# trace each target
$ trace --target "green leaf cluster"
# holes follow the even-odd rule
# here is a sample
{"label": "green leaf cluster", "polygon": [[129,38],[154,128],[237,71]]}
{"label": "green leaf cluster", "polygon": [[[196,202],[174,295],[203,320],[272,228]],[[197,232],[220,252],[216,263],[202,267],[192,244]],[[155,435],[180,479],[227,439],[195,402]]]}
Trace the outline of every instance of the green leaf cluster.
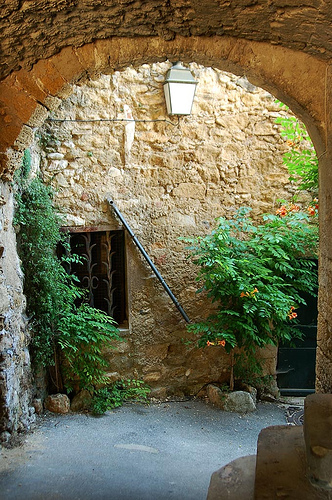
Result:
{"label": "green leaf cluster", "polygon": [[317,225],[311,223],[307,215],[301,212],[289,212],[283,217],[268,214],[263,216],[260,224],[255,224],[250,214],[250,208],[243,208],[237,211],[233,219],[220,218],[216,229],[209,235],[190,240],[191,259],[199,268],[197,280],[201,282],[200,291],[205,291],[215,305],[215,312],[206,319],[188,326],[189,330],[200,336],[197,344],[201,347],[208,345],[216,345],[224,341],[226,351],[230,352],[237,346],[253,363],[255,350],[268,344],[277,344],[280,340],[285,341],[300,337],[300,332],[296,327],[296,307],[305,303],[301,292],[307,292],[314,295],[317,287],[317,272],[315,264],[309,257],[316,256],[318,237]]}
{"label": "green leaf cluster", "polygon": [[[318,192],[318,159],[313,144],[304,124],[293,116],[280,117],[275,120],[277,124],[281,125],[281,135],[287,139],[291,149],[283,155],[283,162],[287,166],[290,176],[290,180],[298,183],[298,190],[307,190],[316,196]],[[280,106],[288,110],[289,108],[281,102]]]}
{"label": "green leaf cluster", "polygon": [[[30,155],[27,149],[24,155],[22,167],[15,176],[15,190],[16,208],[14,222],[18,230],[18,248],[24,274],[24,292],[27,298],[27,311],[32,331],[32,339],[31,350],[35,367],[58,365],[61,358],[63,371],[64,383],[68,391],[82,389],[90,390],[106,381],[104,374],[105,362],[101,355],[103,347],[115,339],[120,340],[117,329],[112,318],[102,312],[87,305],[84,300],[84,293],[76,284],[75,277],[68,274],[56,254],[57,246],[60,242],[69,249],[65,234],[60,231],[62,221],[53,204],[53,193],[50,187],[46,186],[40,177],[30,178]],[[66,259],[76,259],[67,255]]]}
{"label": "green leaf cluster", "polygon": [[90,409],[96,414],[102,414],[109,410],[123,405],[124,402],[133,401],[140,403],[147,403],[150,389],[143,381],[135,379],[122,379],[113,383],[108,387],[104,387],[96,391],[92,400]]}
{"label": "green leaf cluster", "polygon": [[114,325],[114,320],[104,312],[94,308],[83,302],[78,308],[72,304],[67,305],[67,310],[63,311],[61,321],[58,326],[58,336],[57,341],[62,350],[64,358],[62,369],[66,387],[69,392],[81,390],[85,389],[93,392],[96,387],[108,384],[109,380],[106,376],[105,371],[107,367],[107,362],[103,355],[103,349],[105,346],[112,347],[111,340],[121,340],[118,334],[118,331]]}

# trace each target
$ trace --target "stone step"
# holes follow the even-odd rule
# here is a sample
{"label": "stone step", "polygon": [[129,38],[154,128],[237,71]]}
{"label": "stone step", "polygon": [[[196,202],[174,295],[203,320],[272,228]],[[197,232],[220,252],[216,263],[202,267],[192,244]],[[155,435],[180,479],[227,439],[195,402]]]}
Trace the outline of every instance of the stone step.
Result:
{"label": "stone step", "polygon": [[321,500],[332,499],[329,492],[316,489],[311,483],[307,477],[307,468],[305,446],[303,431],[303,426],[272,426],[262,430],[258,438],[256,468],[255,491],[254,500]]}
{"label": "stone step", "polygon": [[255,479],[256,455],[252,455],[239,458],[231,462],[212,474],[208,493],[207,500],[254,500],[254,487]]}

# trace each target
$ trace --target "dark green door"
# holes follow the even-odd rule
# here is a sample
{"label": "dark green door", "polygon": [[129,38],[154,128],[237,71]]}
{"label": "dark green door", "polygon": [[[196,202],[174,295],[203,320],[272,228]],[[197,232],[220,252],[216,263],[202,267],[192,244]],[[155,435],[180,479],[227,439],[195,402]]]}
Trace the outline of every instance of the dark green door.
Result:
{"label": "dark green door", "polygon": [[278,386],[282,395],[304,396],[315,391],[315,368],[317,335],[317,297],[313,297],[309,295],[303,295],[308,306],[302,306],[297,310],[299,322],[298,327],[303,334],[303,341],[297,340],[294,347],[287,345],[280,345],[278,352],[277,377]]}

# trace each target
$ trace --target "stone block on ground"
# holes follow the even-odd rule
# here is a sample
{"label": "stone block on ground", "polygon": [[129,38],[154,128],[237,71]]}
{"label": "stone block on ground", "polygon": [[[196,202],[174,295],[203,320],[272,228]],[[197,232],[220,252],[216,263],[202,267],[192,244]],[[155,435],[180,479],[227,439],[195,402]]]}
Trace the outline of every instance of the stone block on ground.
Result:
{"label": "stone block on ground", "polygon": [[243,391],[236,391],[228,393],[223,391],[219,388],[213,384],[209,384],[207,388],[207,394],[210,402],[225,411],[231,412],[246,413],[251,412],[256,410],[256,407],[253,396],[249,392]]}
{"label": "stone block on ground", "polygon": [[39,398],[35,398],[32,403],[36,413],[39,414],[41,414],[43,411],[43,403],[41,399]]}
{"label": "stone block on ground", "polygon": [[45,408],[50,411],[56,413],[64,414],[69,412],[70,410],[70,401],[68,396],[67,395],[58,393],[58,394],[48,396],[45,401]]}
{"label": "stone block on ground", "polygon": [[233,412],[246,413],[251,412],[256,410],[256,406],[254,402],[253,398],[250,393],[243,391],[236,391],[228,394],[225,400],[223,410]]}
{"label": "stone block on ground", "polygon": [[208,492],[207,500],[254,500],[255,469],[256,467],[256,455],[252,455],[239,458],[231,462],[212,474]]}
{"label": "stone block on ground", "polygon": [[212,384],[209,384],[206,389],[206,391],[209,401],[213,404],[220,408],[222,408],[224,403],[225,393],[222,392],[220,388]]}
{"label": "stone block on ground", "polygon": [[258,392],[256,388],[248,384],[242,382],[235,388],[239,391],[243,391],[248,392],[251,396],[255,404],[257,403],[257,392]]}
{"label": "stone block on ground", "polygon": [[70,408],[72,412],[77,412],[81,411],[86,410],[89,408],[91,401],[92,397],[88,390],[83,390],[74,396],[74,397],[71,402]]}

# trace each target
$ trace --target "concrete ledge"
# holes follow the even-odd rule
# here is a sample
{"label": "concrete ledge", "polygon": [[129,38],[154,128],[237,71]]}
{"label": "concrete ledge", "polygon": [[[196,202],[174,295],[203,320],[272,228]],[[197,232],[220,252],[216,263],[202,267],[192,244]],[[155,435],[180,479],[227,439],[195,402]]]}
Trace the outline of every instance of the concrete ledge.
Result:
{"label": "concrete ledge", "polygon": [[304,436],[306,447],[308,470],[311,482],[318,487],[329,490],[332,496],[332,394],[312,394],[306,398],[305,403]]}
{"label": "concrete ledge", "polygon": [[308,500],[329,499],[331,498],[328,493],[317,489],[311,484],[307,476],[307,468],[306,461],[305,446],[302,426],[274,426],[263,429],[260,434],[258,439],[256,473],[255,492],[255,500],[268,500],[281,498],[292,500]]}

